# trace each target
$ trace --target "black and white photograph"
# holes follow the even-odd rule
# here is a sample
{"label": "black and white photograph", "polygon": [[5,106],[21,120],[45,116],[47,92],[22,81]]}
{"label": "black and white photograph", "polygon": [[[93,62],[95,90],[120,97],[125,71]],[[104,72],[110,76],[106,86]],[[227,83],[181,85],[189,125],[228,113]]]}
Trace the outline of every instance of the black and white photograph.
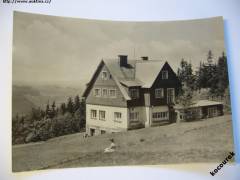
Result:
{"label": "black and white photograph", "polygon": [[12,171],[17,172],[50,169],[85,167],[120,166],[132,166],[192,163],[220,163],[234,150],[233,141],[232,119],[226,49],[224,42],[224,25],[223,17],[214,17],[202,19],[170,21],[153,21],[149,22],[139,21],[117,21],[85,19],[26,13],[15,11],[13,17],[12,76]]}

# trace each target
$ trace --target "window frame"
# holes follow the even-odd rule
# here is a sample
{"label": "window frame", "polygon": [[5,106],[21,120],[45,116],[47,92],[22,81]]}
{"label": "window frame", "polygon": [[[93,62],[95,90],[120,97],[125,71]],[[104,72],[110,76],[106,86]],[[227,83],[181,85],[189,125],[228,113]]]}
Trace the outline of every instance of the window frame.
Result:
{"label": "window frame", "polygon": [[[101,97],[101,88],[94,88],[94,96],[97,97]],[[96,94],[96,90],[99,90],[99,95]]]}
{"label": "window frame", "polygon": [[[102,94],[102,97],[108,97],[109,96],[108,89],[109,88],[102,88],[102,92],[101,90]],[[104,90],[106,90],[106,94],[104,95],[103,91],[104,93]]]}
{"label": "window frame", "polygon": [[[102,110],[99,110],[99,120],[106,120],[106,111]],[[104,113],[104,117],[102,116]],[[102,113],[103,113],[103,114],[102,115]]]}
{"label": "window frame", "polygon": [[[103,71],[102,70],[101,75],[102,80],[108,80],[108,72],[107,71]],[[103,75],[106,74],[106,76]]]}
{"label": "window frame", "polygon": [[155,121],[168,120],[169,118],[169,112],[168,111],[164,111],[162,112],[153,112],[152,115],[152,120]]}
{"label": "window frame", "polygon": [[[116,98],[117,96],[117,92],[116,88],[112,88],[108,90],[108,96],[111,98]],[[115,91],[115,95],[113,96],[112,97],[110,92],[112,91]]]}
{"label": "window frame", "polygon": [[[129,91],[129,96],[133,99],[138,99],[139,97],[139,88],[130,88]],[[136,94],[133,96],[134,92],[133,94],[134,90]]]}
{"label": "window frame", "polygon": [[[139,121],[139,112],[129,112],[129,120],[132,121]],[[133,119],[132,117],[133,114]]]}
{"label": "window frame", "polygon": [[[93,119],[97,119],[97,110],[95,109],[91,109],[90,112],[90,118]],[[92,112],[95,112],[96,116],[94,118],[93,114],[95,114]]]}
{"label": "window frame", "polygon": [[[114,121],[117,122],[121,122],[122,118],[122,113],[120,112],[114,112]],[[120,115],[120,117],[117,117],[117,115]]]}
{"label": "window frame", "polygon": [[[161,74],[162,74],[162,79],[168,79],[168,70],[163,70]],[[165,77],[165,75],[166,75],[166,76]]]}
{"label": "window frame", "polygon": [[218,110],[216,106],[211,106],[213,107],[209,107],[208,110],[208,116],[213,117],[217,116],[218,114]]}
{"label": "window frame", "polygon": [[[164,88],[156,88],[155,91],[155,98],[162,99],[160,98],[164,98]],[[162,92],[158,94],[157,92],[159,91]]]}

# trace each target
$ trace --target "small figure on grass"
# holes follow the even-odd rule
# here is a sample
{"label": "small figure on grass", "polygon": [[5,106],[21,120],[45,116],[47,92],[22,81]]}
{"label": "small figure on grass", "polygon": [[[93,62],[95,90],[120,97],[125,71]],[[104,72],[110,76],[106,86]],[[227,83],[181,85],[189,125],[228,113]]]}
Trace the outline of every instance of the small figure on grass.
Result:
{"label": "small figure on grass", "polygon": [[110,140],[111,143],[110,146],[104,149],[104,153],[108,153],[113,152],[116,150],[116,146],[114,142],[114,140],[112,137]]}

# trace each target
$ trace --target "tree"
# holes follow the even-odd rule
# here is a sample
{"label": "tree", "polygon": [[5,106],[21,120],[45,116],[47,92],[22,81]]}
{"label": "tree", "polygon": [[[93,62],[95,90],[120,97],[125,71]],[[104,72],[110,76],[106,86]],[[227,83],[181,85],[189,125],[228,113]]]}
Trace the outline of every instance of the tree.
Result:
{"label": "tree", "polygon": [[67,107],[67,111],[72,114],[74,113],[74,104],[71,97],[69,97],[68,100]]}
{"label": "tree", "polygon": [[179,103],[183,106],[183,110],[185,115],[186,120],[188,119],[189,111],[190,113],[189,109],[192,104],[193,104],[192,100],[193,96],[193,91],[185,85],[184,85],[182,89],[182,94],[178,97]]}
{"label": "tree", "polygon": [[41,110],[39,106],[36,110],[36,108],[32,108],[32,110],[30,116],[30,120],[33,121],[40,121],[42,119]]}
{"label": "tree", "polygon": [[211,50],[209,50],[207,55],[207,59],[208,65],[211,65],[213,62],[213,54]]}
{"label": "tree", "polygon": [[50,111],[49,100],[48,103],[47,102],[45,113],[47,117],[50,115],[51,109]]}
{"label": "tree", "polygon": [[51,112],[51,118],[53,118],[56,114],[56,108],[55,110],[56,107],[55,102],[54,100],[51,106],[52,107]]}
{"label": "tree", "polygon": [[182,59],[180,63],[180,68],[178,68],[178,77],[181,82],[182,83],[192,90],[196,89],[195,88],[195,76],[193,74],[192,65],[193,64],[189,63],[183,59]]}
{"label": "tree", "polygon": [[66,105],[65,103],[62,103],[60,107],[60,111],[63,116],[67,110]]}
{"label": "tree", "polygon": [[229,84],[228,77],[227,61],[227,57],[226,57],[224,52],[223,52],[221,57],[219,57],[218,61],[217,72],[216,72],[218,76],[218,85],[217,83],[218,89],[218,94],[219,96],[223,96],[225,92],[225,89],[227,89]]}
{"label": "tree", "polygon": [[80,107],[80,99],[78,95],[76,97],[75,95],[74,102],[74,112],[76,112]]}

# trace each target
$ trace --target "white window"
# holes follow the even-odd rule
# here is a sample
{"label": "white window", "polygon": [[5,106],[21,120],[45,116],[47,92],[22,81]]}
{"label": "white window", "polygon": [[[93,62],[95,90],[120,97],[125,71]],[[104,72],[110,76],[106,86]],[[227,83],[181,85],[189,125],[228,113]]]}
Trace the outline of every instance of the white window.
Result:
{"label": "white window", "polygon": [[108,95],[108,89],[104,88],[102,90],[102,95],[103,97],[107,97]]}
{"label": "white window", "polygon": [[167,88],[167,103],[170,104],[174,103],[175,101],[175,89],[173,88]]}
{"label": "white window", "polygon": [[101,95],[101,89],[99,88],[95,88],[94,91],[94,96],[96,97],[100,97]]}
{"label": "white window", "polygon": [[97,119],[97,110],[91,110],[91,119]]}
{"label": "white window", "polygon": [[105,120],[105,116],[106,112],[101,110],[99,112],[99,120]]}
{"label": "white window", "polygon": [[168,112],[155,112],[153,113],[152,114],[152,119],[155,120],[164,120],[168,119]]}
{"label": "white window", "polygon": [[159,89],[155,89],[155,98],[164,98],[164,89],[162,88],[157,88]]}
{"label": "white window", "polygon": [[168,79],[168,71],[164,70],[166,71],[162,71],[162,79]]}
{"label": "white window", "polygon": [[114,98],[116,97],[116,89],[109,89],[109,97]]}
{"label": "white window", "polygon": [[139,112],[130,112],[129,115],[130,120],[133,121],[138,121],[139,119]]}
{"label": "white window", "polygon": [[132,99],[136,99],[139,98],[139,90],[137,89],[129,89],[129,94]]}
{"label": "white window", "polygon": [[102,71],[102,78],[103,80],[107,80],[108,79],[108,75],[107,71]]}
{"label": "white window", "polygon": [[116,121],[120,121],[122,117],[122,116],[121,112],[114,112],[114,120]]}

